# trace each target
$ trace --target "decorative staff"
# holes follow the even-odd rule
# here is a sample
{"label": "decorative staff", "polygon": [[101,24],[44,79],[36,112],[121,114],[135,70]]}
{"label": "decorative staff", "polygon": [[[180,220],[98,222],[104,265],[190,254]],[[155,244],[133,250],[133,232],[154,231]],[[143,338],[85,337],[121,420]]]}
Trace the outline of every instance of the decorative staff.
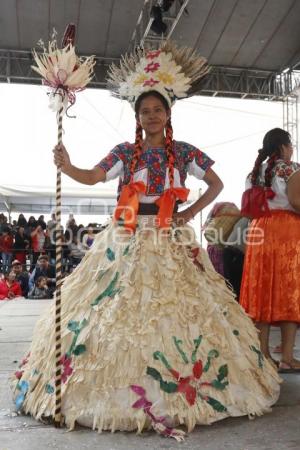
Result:
{"label": "decorative staff", "polygon": [[[38,53],[33,49],[33,56],[37,66],[31,67],[42,76],[43,84],[50,88],[49,98],[50,102],[49,107],[56,112],[58,131],[58,144],[62,144],[62,139],[63,129],[62,124],[63,116],[75,102],[76,98],[76,92],[82,91],[92,79],[95,61],[93,56],[82,59],[75,54],[74,42],[75,38],[75,24],[69,24],[65,31],[62,42],[61,49],[57,48],[57,42],[55,38],[50,41],[48,45],[48,51],[43,45],[43,53]],[[56,426],[60,427],[62,422],[61,407],[61,360],[62,356],[61,347],[61,295],[62,273],[62,241],[61,218],[61,168],[57,166],[56,187],[56,226],[55,235],[56,257],[56,284],[55,307],[55,343],[56,349],[55,354],[56,362],[55,385],[55,410],[54,421]]]}

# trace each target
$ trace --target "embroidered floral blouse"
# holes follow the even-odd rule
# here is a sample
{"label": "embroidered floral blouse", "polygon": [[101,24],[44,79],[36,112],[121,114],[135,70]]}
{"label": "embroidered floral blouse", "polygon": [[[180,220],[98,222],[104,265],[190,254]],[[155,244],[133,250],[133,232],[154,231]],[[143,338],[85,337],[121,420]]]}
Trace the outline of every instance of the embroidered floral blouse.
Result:
{"label": "embroidered floral blouse", "polygon": [[[287,190],[287,182],[294,174],[300,170],[300,165],[296,162],[291,161],[289,162],[279,159],[275,165],[272,170],[272,180],[271,189],[275,192],[275,196],[272,200],[268,200],[268,204],[270,209],[281,209],[286,210],[295,211],[288,201]],[[261,167],[259,176],[258,181],[259,185],[264,185],[264,177],[265,171],[267,167],[267,163],[263,163]],[[250,188],[251,184],[249,175],[246,181],[246,189]]]}
{"label": "embroidered floral blouse", "polygon": [[[154,147],[143,151],[135,169],[134,177],[134,181],[143,181],[146,186],[146,194],[140,197],[140,203],[153,203],[162,195],[165,190],[169,188],[169,178],[167,175],[167,156],[164,147]],[[202,180],[206,172],[214,163],[207,155],[195,147],[185,142],[173,141],[175,154],[174,177],[174,187],[185,187],[185,182],[188,174]],[[106,182],[119,177],[118,195],[124,184],[128,184],[130,180],[130,163],[132,159],[134,150],[134,144],[126,142],[118,145],[103,159],[97,164],[106,172]]]}

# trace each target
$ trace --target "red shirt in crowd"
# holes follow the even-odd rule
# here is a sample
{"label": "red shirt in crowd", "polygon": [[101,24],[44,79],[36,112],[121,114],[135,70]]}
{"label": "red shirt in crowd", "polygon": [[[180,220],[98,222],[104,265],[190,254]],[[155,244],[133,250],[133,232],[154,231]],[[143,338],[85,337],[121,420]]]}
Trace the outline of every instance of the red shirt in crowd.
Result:
{"label": "red shirt in crowd", "polygon": [[15,281],[9,286],[7,280],[3,279],[4,280],[0,280],[0,300],[10,299],[9,294],[10,293],[14,294],[15,297],[19,296],[23,296],[22,295],[21,287],[19,283]]}
{"label": "red shirt in crowd", "polygon": [[1,235],[0,238],[0,251],[6,253],[10,253],[12,252],[13,242],[13,237],[10,235]]}

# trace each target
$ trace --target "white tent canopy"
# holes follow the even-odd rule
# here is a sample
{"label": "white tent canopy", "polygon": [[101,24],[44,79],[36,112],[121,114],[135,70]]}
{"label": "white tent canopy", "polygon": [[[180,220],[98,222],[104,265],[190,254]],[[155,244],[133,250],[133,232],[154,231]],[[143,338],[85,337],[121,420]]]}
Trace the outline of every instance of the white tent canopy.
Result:
{"label": "white tent canopy", "polygon": [[[53,188],[42,186],[31,187],[14,185],[15,186],[3,185],[0,188],[0,210],[9,213],[13,212],[26,213],[41,213],[49,214],[55,211],[55,192]],[[76,187],[64,187],[62,197],[62,214],[76,214],[80,215],[89,214],[108,215],[112,213],[116,204],[116,194],[115,189],[107,189],[102,187],[97,189],[90,187],[86,188]]]}
{"label": "white tent canopy", "polygon": [[[13,212],[26,213],[41,213],[49,214],[55,211],[55,192],[53,188],[41,186],[30,187],[14,185],[15,186],[3,185],[0,188],[0,211],[4,211],[9,214]],[[116,190],[103,187],[96,189],[92,187],[64,187],[62,197],[62,214],[87,215],[95,214],[100,215],[108,215],[112,213],[116,204]],[[187,204],[193,202],[200,196],[200,191],[191,190],[189,196]]]}

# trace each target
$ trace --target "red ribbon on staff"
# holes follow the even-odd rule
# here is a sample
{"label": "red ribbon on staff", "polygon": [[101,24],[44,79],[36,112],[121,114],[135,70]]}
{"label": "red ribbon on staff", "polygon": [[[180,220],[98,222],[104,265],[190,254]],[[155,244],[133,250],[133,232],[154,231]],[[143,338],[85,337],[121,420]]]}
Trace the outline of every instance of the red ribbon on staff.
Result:
{"label": "red ribbon on staff", "polygon": [[135,232],[137,220],[137,215],[139,204],[139,195],[146,192],[146,185],[141,181],[137,182],[133,182],[128,184],[123,187],[120,196],[116,209],[114,213],[114,220],[118,220],[124,213],[124,227]]}
{"label": "red ribbon on staff", "polygon": [[155,203],[159,206],[159,211],[157,215],[158,228],[168,228],[170,227],[175,205],[176,200],[178,199],[184,202],[186,201],[189,193],[189,189],[185,188],[168,188],[164,193]]}

